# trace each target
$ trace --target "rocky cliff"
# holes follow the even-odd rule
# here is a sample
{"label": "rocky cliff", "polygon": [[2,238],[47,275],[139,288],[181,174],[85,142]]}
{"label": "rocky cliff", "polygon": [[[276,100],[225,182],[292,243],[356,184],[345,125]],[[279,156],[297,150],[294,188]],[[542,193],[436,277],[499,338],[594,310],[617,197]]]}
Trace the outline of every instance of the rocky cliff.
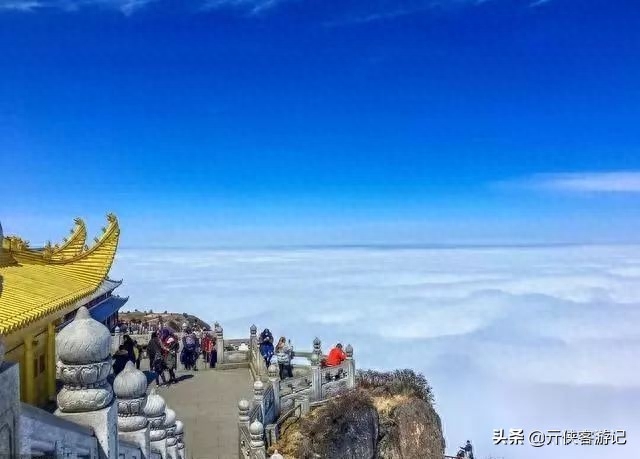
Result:
{"label": "rocky cliff", "polygon": [[275,446],[285,458],[308,459],[320,457],[326,459],[441,459],[445,448],[440,419],[433,407],[433,395],[424,377],[408,369],[386,373],[370,371],[359,372],[357,389],[326,403],[299,420],[291,422],[284,426],[280,441]]}

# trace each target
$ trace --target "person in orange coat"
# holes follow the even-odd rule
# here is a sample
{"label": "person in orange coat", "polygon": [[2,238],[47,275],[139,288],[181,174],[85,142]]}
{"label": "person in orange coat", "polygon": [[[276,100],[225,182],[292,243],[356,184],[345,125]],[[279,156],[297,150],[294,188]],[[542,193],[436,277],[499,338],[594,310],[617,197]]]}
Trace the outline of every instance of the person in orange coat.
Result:
{"label": "person in orange coat", "polygon": [[335,347],[331,349],[325,361],[325,365],[329,367],[336,366],[340,365],[346,358],[346,355],[343,349],[342,343],[338,343]]}

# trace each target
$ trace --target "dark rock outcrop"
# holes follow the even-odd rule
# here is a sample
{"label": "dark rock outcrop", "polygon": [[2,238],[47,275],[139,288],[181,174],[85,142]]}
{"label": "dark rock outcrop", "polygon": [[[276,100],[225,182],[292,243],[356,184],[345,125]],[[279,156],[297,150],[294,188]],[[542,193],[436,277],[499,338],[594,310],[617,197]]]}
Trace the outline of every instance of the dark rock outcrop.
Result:
{"label": "dark rock outcrop", "polygon": [[378,436],[378,414],[370,399],[366,394],[359,392],[355,392],[330,402],[299,423],[303,440],[297,453],[301,459],[320,457],[326,459],[375,459]]}
{"label": "dark rock outcrop", "polygon": [[380,415],[380,435],[377,447],[377,454],[376,459],[402,459],[425,458],[441,458],[445,447],[440,419],[432,406],[425,401],[410,397],[397,403],[397,405],[385,413]]}
{"label": "dark rock outcrop", "polygon": [[277,448],[286,458],[307,459],[321,458],[328,459],[442,459],[445,447],[440,418],[432,405],[431,389],[422,375],[417,375],[409,369],[390,373],[366,372],[360,374],[358,388],[326,403],[298,421],[287,426],[286,432],[278,442]]}

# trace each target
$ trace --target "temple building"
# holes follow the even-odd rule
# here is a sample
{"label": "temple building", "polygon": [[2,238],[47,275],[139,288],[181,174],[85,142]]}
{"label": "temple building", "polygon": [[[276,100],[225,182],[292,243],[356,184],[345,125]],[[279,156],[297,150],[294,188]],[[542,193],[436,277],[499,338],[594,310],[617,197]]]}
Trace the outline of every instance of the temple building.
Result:
{"label": "temple building", "polygon": [[0,333],[4,338],[6,349],[6,360],[20,363],[21,398],[24,402],[36,405],[44,405],[56,397],[56,365],[55,334],[75,317],[76,312],[82,305],[88,309],[92,317],[111,329],[116,324],[118,311],[128,300],[112,293],[122,282],[109,279],[108,274],[116,253],[120,231],[117,219],[112,213],[107,218],[108,224],[90,248],[86,244],[87,228],[81,219],[77,219],[69,237],[54,246],[48,243],[42,248],[30,248],[28,242],[16,236],[4,237],[0,225]]}

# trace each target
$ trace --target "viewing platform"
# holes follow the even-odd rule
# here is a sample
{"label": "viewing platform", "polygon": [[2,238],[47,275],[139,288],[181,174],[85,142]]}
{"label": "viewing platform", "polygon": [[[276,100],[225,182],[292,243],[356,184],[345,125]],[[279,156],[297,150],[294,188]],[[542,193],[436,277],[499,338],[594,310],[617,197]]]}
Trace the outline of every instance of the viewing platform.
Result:
{"label": "viewing platform", "polygon": [[[179,407],[185,427],[185,441],[189,446],[189,457],[195,459],[267,458],[267,449],[277,441],[280,429],[287,419],[300,417],[342,391],[355,387],[355,363],[351,346],[346,347],[346,360],[336,367],[322,367],[321,362],[326,356],[322,351],[320,339],[315,338],[309,350],[295,350],[295,362],[293,366],[293,378],[280,380],[275,362],[268,369],[260,353],[256,325],[251,326],[247,338],[225,338],[222,326],[216,323],[214,329],[218,362],[215,369],[211,369],[199,358],[198,371],[179,370],[177,374],[178,384],[160,388],[158,391],[170,405]],[[131,338],[141,343],[147,343],[151,333],[140,334],[130,334]],[[114,334],[112,348],[117,350],[122,334]],[[271,458],[276,459],[282,456],[275,454]]]}

